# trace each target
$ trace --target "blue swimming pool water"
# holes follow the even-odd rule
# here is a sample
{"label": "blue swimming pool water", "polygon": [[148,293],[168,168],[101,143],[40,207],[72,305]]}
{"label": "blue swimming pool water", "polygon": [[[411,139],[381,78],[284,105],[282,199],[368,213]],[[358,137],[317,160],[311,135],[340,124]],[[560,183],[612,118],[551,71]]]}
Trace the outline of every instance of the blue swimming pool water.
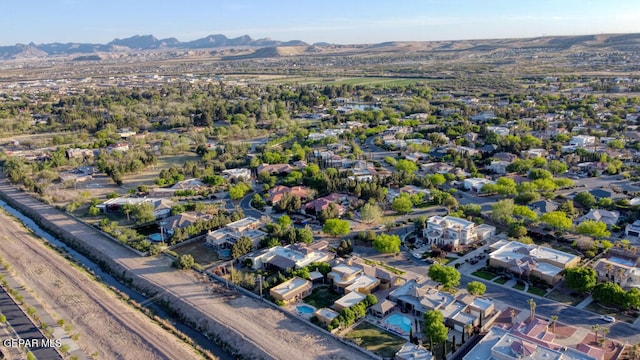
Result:
{"label": "blue swimming pool water", "polygon": [[390,326],[395,326],[403,330],[404,333],[409,334],[411,330],[411,326],[412,322],[411,319],[403,315],[397,314],[393,314],[383,320],[385,323]]}
{"label": "blue swimming pool water", "polygon": [[299,314],[312,314],[315,310],[316,309],[312,306],[308,305],[298,305],[296,308]]}
{"label": "blue swimming pool water", "polygon": [[162,234],[158,233],[155,233],[148,236],[151,241],[154,242],[161,242],[162,240]]}
{"label": "blue swimming pool water", "polygon": [[218,255],[222,258],[230,258],[231,256],[230,251],[232,250],[228,249],[221,249],[223,250],[219,250]]}

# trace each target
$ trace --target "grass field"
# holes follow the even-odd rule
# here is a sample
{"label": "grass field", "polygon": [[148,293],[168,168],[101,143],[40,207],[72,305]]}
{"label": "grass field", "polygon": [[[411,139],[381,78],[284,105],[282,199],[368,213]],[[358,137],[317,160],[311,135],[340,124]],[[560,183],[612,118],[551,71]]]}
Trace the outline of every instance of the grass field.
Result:
{"label": "grass field", "polygon": [[313,289],[312,294],[304,298],[304,302],[317,308],[329,307],[338,299],[343,295],[338,294],[331,290],[329,286],[320,287]]}
{"label": "grass field", "polygon": [[206,268],[207,267],[212,265],[218,261],[217,253],[209,246],[207,246],[205,241],[203,238],[201,241],[197,241],[184,245],[179,245],[173,250],[180,255],[191,254],[196,262]]}
{"label": "grass field", "polygon": [[190,161],[195,161],[199,160],[199,156],[194,153],[189,152],[177,155],[158,156],[157,164],[153,167],[150,167],[139,173],[135,174],[130,174],[123,177],[123,186],[130,188],[134,188],[142,184],[153,185],[161,170],[169,168],[174,165],[177,167],[182,168],[185,162]]}
{"label": "grass field", "polygon": [[390,333],[367,322],[362,322],[351,331],[345,335],[346,338],[351,340],[370,351],[384,358],[393,358],[395,354],[407,340]]}
{"label": "grass field", "polygon": [[531,286],[530,286],[528,290],[528,293],[534,294],[539,296],[543,296],[546,294],[546,290],[537,287]]}

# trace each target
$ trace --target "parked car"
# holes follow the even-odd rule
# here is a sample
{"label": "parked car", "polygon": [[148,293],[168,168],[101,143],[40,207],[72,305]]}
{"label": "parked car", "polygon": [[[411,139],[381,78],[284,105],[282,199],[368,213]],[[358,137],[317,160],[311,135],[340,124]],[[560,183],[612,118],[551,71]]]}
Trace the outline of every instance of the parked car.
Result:
{"label": "parked car", "polygon": [[616,319],[615,318],[611,316],[604,315],[600,317],[601,320],[612,323],[616,321]]}

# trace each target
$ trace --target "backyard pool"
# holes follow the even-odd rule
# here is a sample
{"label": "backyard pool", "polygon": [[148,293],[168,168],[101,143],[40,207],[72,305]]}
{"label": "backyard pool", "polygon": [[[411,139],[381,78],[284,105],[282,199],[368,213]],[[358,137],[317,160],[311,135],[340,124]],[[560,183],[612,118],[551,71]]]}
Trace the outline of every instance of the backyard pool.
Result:
{"label": "backyard pool", "polygon": [[218,256],[223,259],[227,259],[231,258],[231,253],[230,255],[231,250],[229,249],[223,249],[218,251]]}
{"label": "backyard pool", "polygon": [[315,307],[309,305],[303,304],[305,305],[298,305],[296,308],[298,315],[309,315],[313,313],[316,310]]}
{"label": "backyard pool", "polygon": [[412,320],[404,315],[398,314],[393,314],[382,321],[388,326],[386,327],[390,329],[403,334],[409,334],[411,330]]}
{"label": "backyard pool", "polygon": [[148,238],[153,242],[160,242],[164,239],[163,238],[161,233],[155,233],[148,236]]}

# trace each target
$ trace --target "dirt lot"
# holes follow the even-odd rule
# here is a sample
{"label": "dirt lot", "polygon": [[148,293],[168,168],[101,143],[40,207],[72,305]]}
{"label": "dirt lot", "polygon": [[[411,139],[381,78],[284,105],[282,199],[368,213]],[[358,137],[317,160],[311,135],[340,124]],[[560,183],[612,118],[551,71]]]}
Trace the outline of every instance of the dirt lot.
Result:
{"label": "dirt lot", "polygon": [[98,354],[99,359],[199,359],[191,349],[119,299],[79,270],[67,262],[62,256],[45,246],[12,218],[0,211],[0,240],[2,244],[0,248],[0,256],[11,265],[16,280],[35,292],[42,305],[49,313],[53,314],[73,325],[73,333],[79,333],[80,337],[77,343],[85,354]]}

